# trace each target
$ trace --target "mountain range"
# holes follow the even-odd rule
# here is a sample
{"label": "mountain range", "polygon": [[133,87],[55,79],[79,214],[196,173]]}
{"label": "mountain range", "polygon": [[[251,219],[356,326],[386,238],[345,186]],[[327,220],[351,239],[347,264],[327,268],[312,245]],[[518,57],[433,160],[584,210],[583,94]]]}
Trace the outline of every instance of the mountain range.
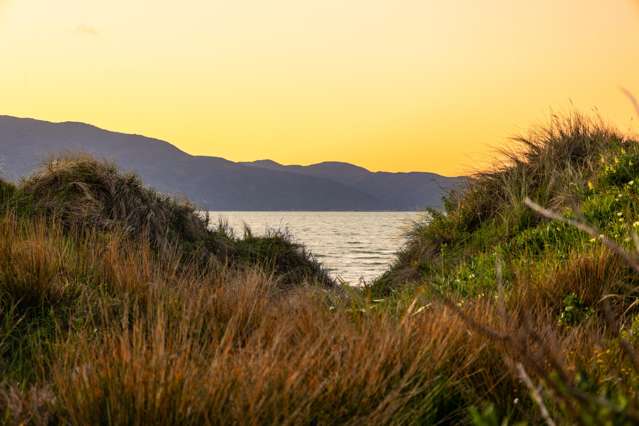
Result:
{"label": "mountain range", "polygon": [[283,165],[270,160],[262,160],[251,162],[234,162],[218,157],[190,155],[165,141],[144,136],[107,131],[85,123],[71,122],[55,123],[27,118],[0,116],[0,172],[5,179],[16,180],[27,176],[50,157],[66,153],[84,153],[113,162],[123,170],[135,172],[148,185],[162,192],[187,198],[203,209],[223,211],[234,210],[265,211],[273,210],[324,211],[412,211],[429,207],[440,208],[444,192],[464,184],[464,177],[446,177],[432,173],[413,172],[407,173],[373,172],[352,164],[340,162],[324,162],[307,166],[295,165]]}

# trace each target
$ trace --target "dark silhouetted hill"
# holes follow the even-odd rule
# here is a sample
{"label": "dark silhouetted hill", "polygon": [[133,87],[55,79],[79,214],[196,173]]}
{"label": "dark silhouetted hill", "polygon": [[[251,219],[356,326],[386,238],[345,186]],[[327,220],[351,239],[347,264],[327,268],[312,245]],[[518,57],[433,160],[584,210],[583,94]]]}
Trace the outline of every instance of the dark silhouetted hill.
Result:
{"label": "dark silhouetted hill", "polygon": [[323,178],[357,189],[384,201],[391,206],[400,206],[391,209],[408,210],[417,210],[426,207],[437,207],[441,206],[442,193],[459,186],[463,182],[463,178],[454,178],[446,177],[432,173],[417,172],[401,173],[379,172],[372,172],[366,169],[352,164],[340,162],[324,162],[307,166],[294,165],[286,166],[270,160],[261,160],[250,163],[242,163],[272,170],[284,171]]}
{"label": "dark silhouetted hill", "polygon": [[440,207],[443,192],[463,182],[462,178],[449,178],[430,173],[401,173],[371,172],[363,168],[346,163],[326,162],[308,166],[287,166],[268,160],[245,163],[237,163],[217,157],[192,156],[164,141],[142,136],[107,131],[88,124],[74,122],[54,123],[32,119],[0,116],[0,169],[6,178],[16,180],[28,175],[50,156],[62,153],[79,152],[112,161],[123,169],[135,172],[148,184],[160,191],[176,195],[182,195],[203,208],[215,210],[413,210],[428,207]]}

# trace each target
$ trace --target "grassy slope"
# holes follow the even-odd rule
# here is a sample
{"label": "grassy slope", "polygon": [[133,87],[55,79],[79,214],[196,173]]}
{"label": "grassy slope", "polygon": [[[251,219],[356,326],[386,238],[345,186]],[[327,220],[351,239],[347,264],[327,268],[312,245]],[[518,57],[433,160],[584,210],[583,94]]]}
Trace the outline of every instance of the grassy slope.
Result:
{"label": "grassy slope", "polygon": [[25,217],[44,217],[58,220],[66,231],[81,232],[120,232],[125,238],[146,240],[155,251],[177,250],[189,261],[205,264],[215,263],[219,266],[259,265],[274,272],[284,285],[294,285],[307,280],[315,281],[328,286],[334,285],[316,261],[304,251],[303,247],[292,243],[287,236],[276,231],[265,237],[255,237],[248,233],[242,238],[236,238],[231,230],[221,224],[215,229],[211,229],[209,218],[199,214],[191,204],[165,196],[145,187],[135,175],[122,173],[113,165],[82,156],[55,158],[15,188],[4,182],[0,188],[0,199],[4,198],[3,209]]}
{"label": "grassy slope", "polygon": [[[499,364],[482,350],[467,353],[464,348],[469,341],[460,320],[444,310],[414,317],[398,311],[370,315],[366,299],[320,286],[281,286],[281,277],[257,261],[252,267],[202,262],[192,255],[192,245],[162,243],[160,229],[137,233],[128,223],[140,223],[135,211],[118,216],[109,209],[103,211],[95,195],[95,185],[74,169],[79,166],[111,175],[112,170],[86,159],[63,166],[72,170],[73,179],[54,178],[61,163],[15,188],[8,185],[0,227],[0,407],[3,423],[160,424],[380,423],[428,421],[466,416],[467,401],[475,401],[472,370],[499,370]],[[265,240],[251,237],[233,243],[260,259],[273,257],[272,245],[264,245]],[[138,186],[122,208],[137,204]],[[488,382],[479,379],[478,388],[492,387],[492,375],[487,376]],[[42,179],[55,181],[36,192]],[[469,367],[461,368],[453,363],[461,360]]]}
{"label": "grassy slope", "polygon": [[[392,270],[369,289],[338,292],[320,287],[282,286],[280,277],[248,266],[274,256],[256,239],[232,240],[232,249],[241,252],[242,267],[200,261],[202,252],[216,257],[215,233],[192,244],[180,224],[169,238],[142,214],[149,200],[122,203],[139,207],[121,216],[107,197],[87,212],[68,200],[84,199],[84,189],[54,202],[36,190],[40,177],[16,187],[2,186],[6,209],[0,220],[0,369],[5,380],[0,387],[0,411],[8,422],[103,424],[218,424],[222,423],[419,424],[472,422],[491,426],[506,416],[535,423],[542,422],[539,408],[520,379],[516,366],[519,362],[534,382],[543,384],[545,405],[557,422],[598,424],[611,419],[617,424],[627,423],[637,408],[638,374],[624,345],[635,346],[639,322],[634,320],[634,274],[620,258],[572,227],[541,219],[523,205],[525,195],[570,216],[578,214],[624,244],[639,218],[635,178],[639,176],[639,146],[583,117],[574,117],[532,135],[501,169],[477,176],[466,191],[447,199],[448,215],[434,213],[433,222],[416,227],[410,242]],[[279,261],[275,270],[288,273],[289,263]],[[188,244],[163,244],[176,239],[186,238]],[[609,300],[608,319],[601,299]],[[48,213],[43,220],[35,211]]]}
{"label": "grassy slope", "polygon": [[[412,229],[408,243],[391,269],[368,289],[374,296],[396,301],[416,294],[443,295],[446,302],[456,301],[461,306],[498,298],[502,304],[491,302],[484,317],[467,321],[475,332],[482,332],[482,323],[494,321],[495,309],[505,311],[497,315],[497,324],[485,334],[500,331],[491,341],[504,339],[503,355],[507,361],[524,363],[541,383],[546,383],[556,394],[546,402],[552,407],[551,413],[565,421],[593,424],[612,419],[621,425],[628,420],[628,413],[637,409],[636,386],[639,371],[634,367],[639,317],[635,317],[638,277],[628,264],[601,243],[601,238],[593,238],[569,225],[540,217],[523,203],[526,197],[567,217],[590,224],[631,252],[635,251],[632,234],[639,229],[639,143],[579,114],[566,118],[555,118],[551,125],[518,139],[501,167],[477,174],[464,192],[450,194],[446,201],[447,213],[433,211]],[[610,398],[605,409],[592,401],[600,397]],[[558,374],[561,378],[559,389],[570,388],[563,394],[555,387]],[[589,390],[585,395],[575,396],[581,388]],[[502,412],[510,410],[501,401]]]}
{"label": "grassy slope", "polygon": [[548,222],[523,204],[525,197],[573,218],[577,215],[606,234],[627,244],[638,212],[637,202],[639,179],[639,150],[635,141],[627,139],[600,123],[576,115],[565,119],[556,118],[550,126],[532,133],[529,137],[516,139],[514,150],[505,152],[507,159],[501,167],[475,175],[466,190],[448,195],[445,213],[433,211],[412,229],[407,246],[400,252],[394,266],[374,284],[375,291],[386,294],[403,285],[426,280],[445,290],[455,290],[464,295],[472,295],[495,288],[495,263],[498,258],[504,265],[504,275],[513,282],[515,272],[527,266],[537,266],[547,263],[562,263],[571,257],[598,250],[599,245],[592,242],[588,236],[566,225]]}

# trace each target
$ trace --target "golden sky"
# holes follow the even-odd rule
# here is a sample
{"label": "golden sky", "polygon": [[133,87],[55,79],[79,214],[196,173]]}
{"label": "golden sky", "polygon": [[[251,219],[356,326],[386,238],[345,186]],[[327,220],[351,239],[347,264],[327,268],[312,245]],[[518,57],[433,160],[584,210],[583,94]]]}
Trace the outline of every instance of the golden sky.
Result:
{"label": "golden sky", "polygon": [[114,130],[162,138],[193,154],[214,155],[238,161],[270,158],[280,162],[305,164],[327,160],[351,161],[374,170],[425,170],[451,175],[466,173],[489,162],[494,148],[536,123],[544,123],[552,112],[599,109],[600,114],[624,130],[637,128],[629,102],[620,94],[619,85],[639,93],[639,7],[629,0],[109,0],[0,0],[0,113],[58,121],[83,121]]}

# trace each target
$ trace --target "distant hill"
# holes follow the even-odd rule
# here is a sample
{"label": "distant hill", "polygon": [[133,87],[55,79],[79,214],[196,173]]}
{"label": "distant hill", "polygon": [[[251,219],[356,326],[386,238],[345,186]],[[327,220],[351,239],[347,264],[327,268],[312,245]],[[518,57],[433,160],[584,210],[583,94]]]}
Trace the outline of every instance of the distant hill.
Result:
{"label": "distant hill", "polygon": [[441,207],[442,192],[447,191],[461,184],[462,179],[446,177],[432,173],[416,172],[402,173],[380,172],[371,172],[364,168],[347,163],[339,162],[324,162],[308,166],[292,165],[282,165],[270,160],[262,160],[244,164],[274,170],[283,171],[327,179],[351,187],[356,188],[379,199],[392,206],[402,206],[391,209],[404,210],[413,210],[428,207]]}
{"label": "distant hill", "polygon": [[67,152],[81,152],[112,161],[124,170],[136,172],[148,185],[160,191],[186,197],[203,208],[211,210],[354,210],[363,211],[386,210],[410,210],[441,206],[441,198],[444,192],[463,183],[463,178],[451,178],[429,173],[402,173],[372,172],[349,163],[325,162],[308,166],[284,165],[268,160],[240,163],[229,161],[219,157],[191,156],[165,141],[142,136],[112,132],[87,124],[74,122],[54,123],[32,119],[0,116],[0,169],[4,178],[16,180],[29,174],[50,156]]}

